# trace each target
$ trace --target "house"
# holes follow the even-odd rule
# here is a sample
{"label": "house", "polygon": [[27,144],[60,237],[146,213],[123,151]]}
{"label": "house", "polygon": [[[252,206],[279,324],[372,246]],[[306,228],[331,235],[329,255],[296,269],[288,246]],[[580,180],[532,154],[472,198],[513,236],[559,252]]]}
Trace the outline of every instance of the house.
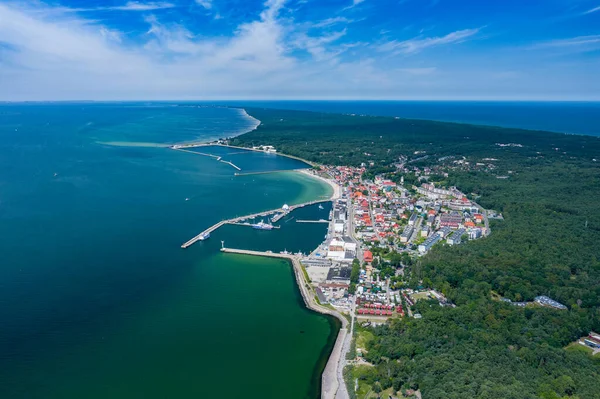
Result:
{"label": "house", "polygon": [[469,238],[470,240],[474,240],[480,238],[482,235],[482,230],[479,228],[475,228],[470,230],[469,231]]}
{"label": "house", "polygon": [[367,250],[365,250],[363,256],[365,262],[372,262],[373,260],[373,255],[371,251]]}
{"label": "house", "polygon": [[462,239],[462,235],[466,233],[466,230],[461,228],[461,229],[456,230],[452,235],[452,236],[447,239],[447,243],[450,245],[456,245],[461,243]]}
{"label": "house", "polygon": [[418,248],[419,252],[424,253],[425,253],[431,249],[437,242],[441,240],[442,237],[438,234],[440,233],[435,233],[425,240],[425,242],[418,246]]}

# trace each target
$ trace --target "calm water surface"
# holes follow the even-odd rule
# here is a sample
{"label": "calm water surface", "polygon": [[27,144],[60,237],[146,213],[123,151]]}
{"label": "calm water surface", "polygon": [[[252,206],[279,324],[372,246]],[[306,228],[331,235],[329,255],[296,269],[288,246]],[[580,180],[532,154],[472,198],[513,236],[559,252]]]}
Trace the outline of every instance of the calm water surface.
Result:
{"label": "calm water surface", "polygon": [[[282,219],[280,230],[260,231],[229,225],[184,252],[180,244],[221,219],[327,196],[330,188],[299,173],[285,172],[262,175],[234,176],[234,168],[208,157],[174,151],[159,145],[234,135],[256,125],[236,110],[135,104],[63,104],[59,105],[0,105],[0,251],[3,255],[0,271],[0,397],[9,398],[138,398],[193,397],[302,398],[318,396],[319,371],[337,331],[335,321],[304,309],[288,263],[278,260],[220,254],[220,240],[230,247],[311,251],[325,235],[325,226]],[[225,154],[247,171],[288,170],[304,166],[299,161],[262,154]],[[321,218],[329,211],[311,207],[300,210],[303,218]]]}

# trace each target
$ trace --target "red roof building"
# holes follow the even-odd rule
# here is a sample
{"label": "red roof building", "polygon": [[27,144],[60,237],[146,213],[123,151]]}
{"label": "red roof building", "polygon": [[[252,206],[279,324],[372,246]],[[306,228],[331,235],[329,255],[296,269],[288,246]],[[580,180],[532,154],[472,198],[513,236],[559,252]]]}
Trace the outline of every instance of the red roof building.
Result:
{"label": "red roof building", "polygon": [[373,255],[371,251],[367,250],[365,250],[363,255],[365,263],[366,262],[372,262],[373,260]]}

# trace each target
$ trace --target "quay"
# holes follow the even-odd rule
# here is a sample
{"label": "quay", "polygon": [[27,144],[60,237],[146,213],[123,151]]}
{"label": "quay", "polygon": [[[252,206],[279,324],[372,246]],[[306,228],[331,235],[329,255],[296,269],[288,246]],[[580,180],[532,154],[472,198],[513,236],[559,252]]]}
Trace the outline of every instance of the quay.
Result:
{"label": "quay", "polygon": [[332,201],[329,198],[328,199],[318,200],[308,202],[290,206],[285,210],[281,208],[243,216],[230,219],[224,220],[215,224],[181,245],[181,248],[186,249],[201,239],[201,237],[211,233],[226,224],[233,224],[240,223],[248,219],[267,216],[275,213],[279,213],[284,215],[289,213],[296,209],[315,204]]}
{"label": "quay", "polygon": [[306,280],[299,256],[293,254],[255,251],[226,248],[221,248],[222,253],[229,253],[256,256],[260,256],[284,259],[291,261],[295,277],[306,307],[320,313],[330,315],[336,317],[342,324],[332,351],[322,375],[321,380],[322,387],[321,394],[321,399],[347,399],[349,396],[343,380],[341,370],[345,363],[343,352],[344,343],[348,333],[348,321],[342,314],[335,310],[322,306],[315,300],[316,296],[315,292]]}

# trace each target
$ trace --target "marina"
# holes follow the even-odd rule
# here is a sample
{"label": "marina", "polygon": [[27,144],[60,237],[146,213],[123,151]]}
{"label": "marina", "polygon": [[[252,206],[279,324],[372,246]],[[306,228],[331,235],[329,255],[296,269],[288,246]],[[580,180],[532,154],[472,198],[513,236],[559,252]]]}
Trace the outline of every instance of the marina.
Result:
{"label": "marina", "polygon": [[[255,224],[245,222],[249,219],[253,219],[261,217],[267,217],[276,214],[280,217],[277,220],[273,221],[274,217],[270,219],[274,222],[281,219],[280,218],[296,209],[315,204],[329,202],[332,200],[328,198],[329,199],[318,200],[312,201],[290,206],[284,204],[281,208],[248,215],[233,218],[221,221],[208,228],[181,245],[181,248],[185,249],[197,242],[206,239],[210,234],[226,224],[235,224],[255,227]],[[272,228],[277,228],[280,226],[272,226]],[[326,223],[326,221],[317,223]]]}

